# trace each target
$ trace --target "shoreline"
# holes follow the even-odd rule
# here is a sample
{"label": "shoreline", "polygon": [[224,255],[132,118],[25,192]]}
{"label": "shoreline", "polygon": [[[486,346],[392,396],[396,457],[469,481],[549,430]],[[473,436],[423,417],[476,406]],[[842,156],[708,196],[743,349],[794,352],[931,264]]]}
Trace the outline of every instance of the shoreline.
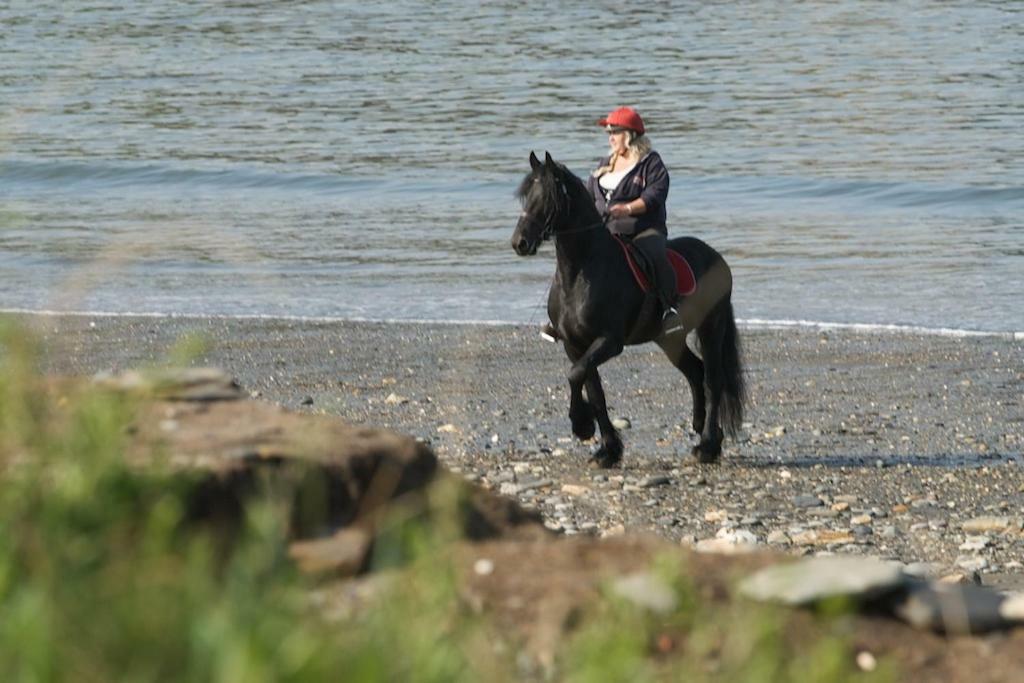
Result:
{"label": "shoreline", "polygon": [[[714,538],[754,540],[760,545],[795,554],[869,554],[921,565],[938,574],[963,573],[993,585],[1024,587],[1024,456],[1024,343],[1011,339],[801,328],[741,328],[751,400],[741,435],[727,440],[721,465],[699,467],[690,458],[690,391],[656,346],[633,347],[601,368],[611,415],[632,423],[623,433],[626,449],[622,469],[594,471],[586,464],[590,446],[571,438],[567,416],[566,360],[560,346],[540,341],[534,325],[291,320],[278,318],[149,317],[21,314],[12,317],[41,335],[44,371],[80,375],[163,362],[180,338],[198,334],[210,345],[194,364],[219,366],[233,375],[251,396],[299,411],[335,415],[351,423],[387,428],[427,440],[445,466],[541,511],[548,525],[571,535],[646,532],[690,544]],[[965,523],[984,517],[1006,519],[1006,525],[981,534]]]}
{"label": "shoreline", "polygon": [[[291,316],[276,314],[213,314],[103,311],[63,311],[44,309],[0,308],[0,316],[132,318],[182,320],[194,319],[303,322],[308,323],[349,323],[414,325],[509,327],[528,326],[535,323],[501,320],[464,320],[398,319],[333,316]],[[959,338],[993,338],[1011,341],[1024,341],[1024,331],[1000,330],[984,330],[969,328],[932,327],[910,324],[842,322],[792,319],[737,318],[737,325],[740,330],[787,330],[791,329],[857,333],[887,333],[902,335],[945,336]]]}

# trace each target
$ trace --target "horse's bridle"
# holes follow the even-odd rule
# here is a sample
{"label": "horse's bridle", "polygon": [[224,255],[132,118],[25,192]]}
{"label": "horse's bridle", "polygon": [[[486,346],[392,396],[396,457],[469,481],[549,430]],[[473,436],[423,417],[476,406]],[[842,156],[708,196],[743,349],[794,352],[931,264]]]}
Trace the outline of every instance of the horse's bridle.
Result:
{"label": "horse's bridle", "polygon": [[[545,218],[543,228],[540,232],[540,243],[549,240],[555,235],[555,221],[558,215],[558,210],[549,217]],[[606,225],[605,220],[587,225],[581,228],[560,231],[558,234],[572,234],[589,231]],[[561,178],[556,177],[555,182],[564,197],[568,200],[569,194],[567,189]],[[530,216],[531,223],[536,224],[536,221]]]}

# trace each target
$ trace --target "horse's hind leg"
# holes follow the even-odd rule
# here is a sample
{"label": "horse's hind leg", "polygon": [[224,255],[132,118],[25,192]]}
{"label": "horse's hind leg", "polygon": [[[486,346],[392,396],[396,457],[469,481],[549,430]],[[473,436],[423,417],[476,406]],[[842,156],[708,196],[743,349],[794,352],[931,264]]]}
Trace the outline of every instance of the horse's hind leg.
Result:
{"label": "horse's hind leg", "polygon": [[706,419],[706,404],[704,383],[705,377],[704,363],[686,344],[685,340],[686,334],[674,334],[664,336],[658,340],[660,346],[676,368],[682,372],[686,379],[690,389],[693,407],[692,428],[698,434],[703,432]]}
{"label": "horse's hind leg", "polygon": [[623,450],[623,445],[618,432],[612,424],[608,413],[602,383],[596,367],[586,379],[586,386],[587,396],[594,411],[601,433],[602,444],[592,457],[592,462],[603,468],[613,467],[621,461]]}
{"label": "horse's hind leg", "polygon": [[[693,449],[694,456],[702,463],[716,463],[720,456],[723,437],[720,416],[723,394],[727,382],[724,348],[727,332],[732,320],[732,310],[729,302],[732,285],[732,274],[723,260],[716,260],[700,278],[696,294],[685,299],[680,307],[680,315],[687,327],[697,329],[703,360],[703,387],[706,400],[706,409],[700,441]],[[695,408],[695,424],[698,415]]]}
{"label": "horse's hind leg", "polygon": [[713,463],[719,460],[721,453],[721,446],[724,436],[720,423],[720,411],[725,381],[721,331],[713,313],[708,319],[703,322],[698,331],[703,354],[704,386],[707,399],[706,414],[701,435],[700,441],[691,451],[700,463]]}
{"label": "horse's hind leg", "polygon": [[707,411],[704,386],[705,364],[690,349],[686,348],[676,367],[681,370],[688,382],[690,388],[693,407],[692,429],[699,434],[703,432],[706,423]]}

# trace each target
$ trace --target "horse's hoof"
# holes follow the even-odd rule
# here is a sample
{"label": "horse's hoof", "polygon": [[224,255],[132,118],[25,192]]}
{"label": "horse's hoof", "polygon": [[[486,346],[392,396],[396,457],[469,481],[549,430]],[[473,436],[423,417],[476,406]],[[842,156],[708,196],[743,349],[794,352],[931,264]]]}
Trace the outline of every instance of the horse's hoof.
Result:
{"label": "horse's hoof", "polygon": [[621,454],[610,452],[603,448],[599,448],[590,458],[589,463],[593,468],[609,469],[617,466],[621,461]]}
{"label": "horse's hoof", "polygon": [[581,411],[584,414],[575,416],[570,415],[570,419],[572,427],[572,432],[576,437],[582,441],[586,441],[594,437],[596,430],[596,425],[592,411],[588,407]]}
{"label": "horse's hoof", "polygon": [[588,462],[591,467],[595,469],[610,469],[614,468],[619,464],[621,460],[616,458],[592,456]]}
{"label": "horse's hoof", "polygon": [[691,452],[693,456],[700,464],[714,464],[719,462],[721,453],[721,447],[706,446],[702,444],[695,445]]}
{"label": "horse's hoof", "polygon": [[593,421],[580,425],[573,425],[573,434],[582,441],[586,441],[592,439],[596,432],[595,423]]}

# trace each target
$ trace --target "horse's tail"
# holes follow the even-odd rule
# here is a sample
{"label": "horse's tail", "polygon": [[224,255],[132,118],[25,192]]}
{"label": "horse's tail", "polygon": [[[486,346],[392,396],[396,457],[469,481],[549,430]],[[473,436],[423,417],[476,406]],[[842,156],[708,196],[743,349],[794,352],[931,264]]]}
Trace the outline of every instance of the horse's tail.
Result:
{"label": "horse's tail", "polygon": [[743,422],[744,406],[747,398],[743,367],[741,345],[730,298],[726,298],[720,305],[715,325],[719,327],[723,383],[723,391],[720,407],[721,425],[729,435],[735,437]]}

